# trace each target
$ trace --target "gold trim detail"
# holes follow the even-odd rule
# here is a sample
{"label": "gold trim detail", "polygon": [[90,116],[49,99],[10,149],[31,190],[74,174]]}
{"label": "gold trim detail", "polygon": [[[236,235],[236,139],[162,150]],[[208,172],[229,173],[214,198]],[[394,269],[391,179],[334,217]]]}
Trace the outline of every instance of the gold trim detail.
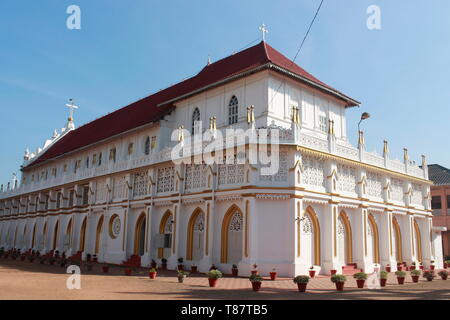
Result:
{"label": "gold trim detail", "polygon": [[242,216],[240,217],[244,217],[242,211],[237,205],[233,204],[227,211],[224,216],[222,224],[221,237],[221,258],[220,262],[224,264],[228,264],[228,230],[229,224],[233,215],[238,211],[238,213]]}

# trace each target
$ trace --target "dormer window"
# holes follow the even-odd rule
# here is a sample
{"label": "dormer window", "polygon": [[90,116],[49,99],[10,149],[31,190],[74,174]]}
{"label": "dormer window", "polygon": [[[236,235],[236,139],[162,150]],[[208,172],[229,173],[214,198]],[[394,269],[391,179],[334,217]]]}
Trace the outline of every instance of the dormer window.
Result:
{"label": "dormer window", "polygon": [[238,122],[238,100],[236,96],[233,96],[230,100],[228,107],[228,124],[230,125],[234,124]]}
{"label": "dormer window", "polygon": [[201,133],[201,120],[200,122],[201,117],[200,112],[198,108],[195,108],[195,109],[192,115],[192,134],[196,134]]}

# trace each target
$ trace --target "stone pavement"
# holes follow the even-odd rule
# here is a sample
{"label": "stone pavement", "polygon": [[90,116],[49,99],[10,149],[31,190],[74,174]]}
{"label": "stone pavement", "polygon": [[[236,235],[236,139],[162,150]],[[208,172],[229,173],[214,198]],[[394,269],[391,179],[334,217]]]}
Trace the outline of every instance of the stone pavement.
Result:
{"label": "stone pavement", "polygon": [[122,268],[114,267],[109,274],[102,274],[100,266],[96,265],[92,271],[82,269],[81,290],[67,290],[66,281],[70,275],[66,273],[66,269],[59,266],[42,265],[35,263],[7,260],[0,257],[0,299],[23,299],[27,300],[42,299],[84,300],[97,299],[155,299],[217,299],[240,300],[287,299],[379,299],[450,299],[450,280],[444,281],[437,277],[434,281],[429,282],[421,278],[419,284],[414,284],[408,274],[404,285],[398,285],[394,273],[390,274],[387,287],[377,290],[357,289],[356,282],[351,276],[347,276],[344,292],[337,292],[334,285],[328,276],[317,276],[308,283],[307,293],[299,293],[296,285],[290,279],[282,278],[275,281],[263,281],[261,292],[252,292],[251,284],[247,278],[235,278],[227,277],[220,279],[216,288],[210,288],[206,277],[202,274],[193,275],[187,278],[184,283],[179,284],[174,271],[161,271],[156,280],[149,280],[147,269],[141,269],[132,276],[125,276]]}

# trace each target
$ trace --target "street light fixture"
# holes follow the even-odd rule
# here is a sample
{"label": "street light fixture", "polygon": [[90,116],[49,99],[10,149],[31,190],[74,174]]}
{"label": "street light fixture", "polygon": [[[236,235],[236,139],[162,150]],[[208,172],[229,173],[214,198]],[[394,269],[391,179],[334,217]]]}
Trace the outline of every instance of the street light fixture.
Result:
{"label": "street light fixture", "polygon": [[363,114],[362,112],[361,118],[358,124],[358,131],[360,131],[360,126],[361,122],[365,120],[370,118],[370,114],[366,112],[364,112]]}

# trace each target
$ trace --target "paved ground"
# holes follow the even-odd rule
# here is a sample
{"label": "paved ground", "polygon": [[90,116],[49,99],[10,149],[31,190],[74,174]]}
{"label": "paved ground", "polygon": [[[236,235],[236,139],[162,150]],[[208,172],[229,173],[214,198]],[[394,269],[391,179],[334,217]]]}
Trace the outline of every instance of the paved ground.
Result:
{"label": "paved ground", "polygon": [[58,299],[68,300],[105,299],[218,299],[243,300],[250,299],[394,299],[450,299],[450,280],[444,281],[438,277],[431,283],[422,278],[418,284],[413,283],[408,275],[404,285],[397,285],[395,275],[391,273],[387,287],[377,290],[357,289],[355,280],[349,276],[346,283],[344,292],[336,292],[334,285],[327,276],[320,276],[312,279],[308,285],[308,293],[299,293],[296,286],[291,279],[279,279],[275,281],[264,281],[260,292],[253,292],[249,281],[245,278],[231,278],[227,277],[220,279],[217,288],[209,288],[207,278],[202,274],[190,276],[183,284],[178,283],[175,272],[169,271],[161,272],[156,280],[150,280],[145,269],[132,276],[124,276],[122,268],[114,268],[110,274],[102,274],[100,266],[96,265],[92,271],[82,270],[81,285],[81,290],[67,290],[66,281],[70,275],[65,273],[66,269],[59,266],[42,265],[36,262],[6,260],[0,257],[0,300],[18,299],[22,300],[45,299],[53,300]]}

